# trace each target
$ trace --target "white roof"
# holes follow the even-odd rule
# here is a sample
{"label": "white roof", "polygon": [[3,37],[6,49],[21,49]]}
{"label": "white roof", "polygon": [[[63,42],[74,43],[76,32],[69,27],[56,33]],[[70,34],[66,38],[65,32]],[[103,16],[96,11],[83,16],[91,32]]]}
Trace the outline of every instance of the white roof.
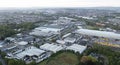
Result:
{"label": "white roof", "polygon": [[30,33],[30,35],[34,35],[41,36],[50,36],[54,34],[51,32],[44,32],[36,30],[34,30],[34,31]]}
{"label": "white roof", "polygon": [[0,47],[3,47],[1,44]]}
{"label": "white roof", "polygon": [[41,27],[37,27],[39,28],[35,28],[35,29],[40,31],[47,32],[51,31],[56,32],[60,31],[62,29],[53,28]]}
{"label": "white roof", "polygon": [[15,38],[9,37],[5,38],[11,41],[15,40]]}
{"label": "white roof", "polygon": [[76,44],[74,44],[66,48],[68,50],[72,50],[76,52],[82,53],[87,47],[85,46],[80,45]]}
{"label": "white roof", "polygon": [[63,49],[63,47],[58,45],[46,43],[47,44],[45,44],[39,47],[42,49],[54,52],[55,54],[58,50],[59,51]]}
{"label": "white roof", "polygon": [[43,53],[46,52],[35,47],[32,46],[27,48],[26,47],[25,51],[24,51],[20,53],[16,54],[17,58],[21,59],[22,58],[27,55],[30,56],[37,55],[38,56]]}
{"label": "white roof", "polygon": [[22,41],[17,44],[22,45],[27,45],[28,43],[29,42]]}
{"label": "white roof", "polygon": [[82,29],[82,26],[77,26],[77,28]]}
{"label": "white roof", "polygon": [[31,35],[44,36],[50,36],[54,34],[59,34],[59,33],[61,29],[53,28],[41,27],[37,27],[39,28],[35,28],[30,34]]}
{"label": "white roof", "polygon": [[65,34],[64,36],[61,36],[64,38],[70,35],[71,35],[71,33],[67,33],[69,34]]}
{"label": "white roof", "polygon": [[63,40],[57,40],[56,42],[61,44],[65,44],[65,41]]}
{"label": "white roof", "polygon": [[76,40],[75,38],[68,38],[70,37],[66,38],[63,40],[66,42],[74,43]]}
{"label": "white roof", "polygon": [[78,32],[77,33],[85,35],[97,36],[100,37],[111,38],[116,39],[120,39],[120,34],[119,34],[112,32],[101,31],[93,30],[84,29],[80,29],[76,31]]}

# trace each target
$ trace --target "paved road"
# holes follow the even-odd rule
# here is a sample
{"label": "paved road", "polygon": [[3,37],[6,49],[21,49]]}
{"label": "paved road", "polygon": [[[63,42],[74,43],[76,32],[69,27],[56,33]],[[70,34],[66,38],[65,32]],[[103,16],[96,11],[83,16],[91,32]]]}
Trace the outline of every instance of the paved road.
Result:
{"label": "paved road", "polygon": [[6,65],[5,61],[2,59],[1,54],[0,56],[0,60],[2,64],[2,65]]}

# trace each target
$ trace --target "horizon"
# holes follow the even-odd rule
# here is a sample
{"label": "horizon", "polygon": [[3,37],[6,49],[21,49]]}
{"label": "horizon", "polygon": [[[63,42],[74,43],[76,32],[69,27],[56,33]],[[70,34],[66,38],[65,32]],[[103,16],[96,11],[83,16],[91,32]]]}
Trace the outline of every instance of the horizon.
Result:
{"label": "horizon", "polygon": [[113,0],[109,0],[109,3],[108,1],[100,0],[95,1],[97,0],[58,0],[60,1],[56,0],[51,0],[53,1],[47,0],[43,0],[45,1],[39,0],[2,0],[4,1],[0,0],[0,8],[33,8],[34,7],[39,8],[37,7],[42,8],[76,8],[80,7],[78,8],[83,7],[120,7],[120,3],[119,5],[120,1],[116,0],[117,1]]}
{"label": "horizon", "polygon": [[12,9],[53,9],[66,8],[74,8],[72,9],[77,8],[83,9],[96,8],[120,8],[120,7],[107,6],[97,6],[95,7],[0,7],[0,10],[4,10],[9,9],[7,10]]}

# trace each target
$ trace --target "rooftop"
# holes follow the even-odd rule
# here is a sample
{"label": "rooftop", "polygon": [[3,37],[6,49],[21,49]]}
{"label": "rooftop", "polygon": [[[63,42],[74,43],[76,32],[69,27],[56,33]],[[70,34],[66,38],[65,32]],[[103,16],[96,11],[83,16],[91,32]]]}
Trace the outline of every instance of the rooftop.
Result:
{"label": "rooftop", "polygon": [[95,36],[108,38],[119,39],[120,39],[120,34],[119,34],[112,32],[100,31],[94,30],[82,29],[78,29],[80,30],[75,31],[80,34],[87,35]]}
{"label": "rooftop", "polygon": [[61,44],[65,44],[65,41],[63,40],[56,40],[57,43]]}
{"label": "rooftop", "polygon": [[59,45],[46,43],[47,44],[45,44],[39,47],[42,49],[54,52],[55,54],[58,50],[59,51],[63,49],[63,47]]}
{"label": "rooftop", "polygon": [[30,34],[32,35],[43,36],[50,36],[54,34],[59,34],[59,33],[61,29],[55,28],[43,27],[37,27],[39,28],[35,28]]}
{"label": "rooftop", "polygon": [[35,55],[38,56],[43,53],[46,51],[44,51],[39,49],[33,46],[26,48],[23,52],[16,54],[16,57],[20,59],[21,58],[25,57],[26,55],[31,56]]}
{"label": "rooftop", "polygon": [[66,48],[68,50],[72,50],[76,52],[82,53],[86,48],[86,46],[78,45],[79,44],[74,44]]}
{"label": "rooftop", "polygon": [[76,40],[77,39],[73,38],[68,37],[64,39],[65,42],[74,43]]}
{"label": "rooftop", "polygon": [[27,45],[28,43],[29,42],[22,41],[17,43],[20,45]]}

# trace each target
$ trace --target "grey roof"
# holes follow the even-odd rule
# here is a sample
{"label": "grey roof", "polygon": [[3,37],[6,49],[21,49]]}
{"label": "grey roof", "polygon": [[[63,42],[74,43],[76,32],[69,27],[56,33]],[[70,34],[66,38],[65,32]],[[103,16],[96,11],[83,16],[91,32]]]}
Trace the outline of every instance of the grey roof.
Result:
{"label": "grey roof", "polygon": [[18,59],[22,58],[27,55],[31,56],[36,55],[38,56],[45,52],[46,51],[44,51],[33,46],[26,48],[25,51],[22,52],[17,54],[16,55]]}
{"label": "grey roof", "polygon": [[82,53],[87,47],[85,46],[80,45],[76,44],[74,44],[66,48],[68,50],[72,50],[76,52]]}
{"label": "grey roof", "polygon": [[101,31],[93,30],[84,29],[80,29],[76,31],[77,33],[85,35],[95,36],[108,38],[116,39],[120,39],[120,34],[119,34],[112,32]]}
{"label": "grey roof", "polygon": [[55,53],[58,51],[62,50],[64,48],[62,46],[55,44],[51,44],[47,43],[45,44],[40,46],[40,48],[46,50],[51,51]]}

